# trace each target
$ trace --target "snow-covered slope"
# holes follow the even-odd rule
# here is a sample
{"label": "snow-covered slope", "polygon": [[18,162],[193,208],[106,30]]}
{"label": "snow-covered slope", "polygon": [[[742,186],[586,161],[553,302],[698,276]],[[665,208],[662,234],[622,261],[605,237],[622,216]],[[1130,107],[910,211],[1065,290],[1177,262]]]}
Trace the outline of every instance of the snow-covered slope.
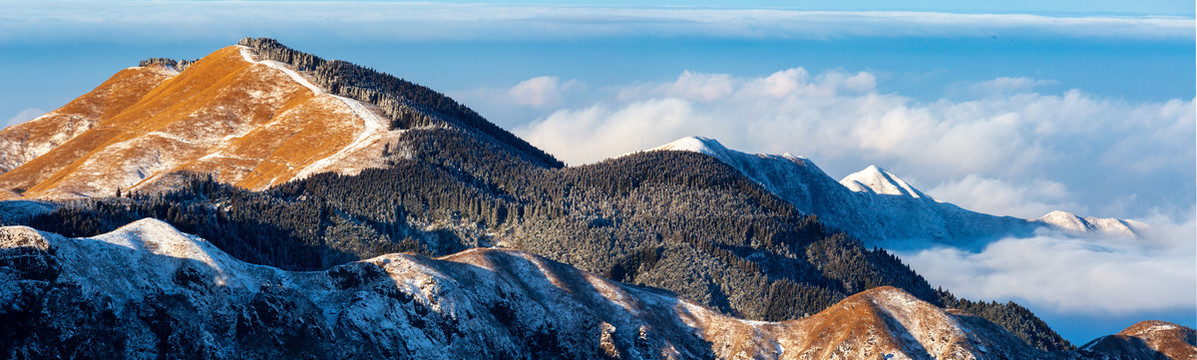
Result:
{"label": "snow-covered slope", "polygon": [[824,223],[871,243],[899,247],[908,242],[932,241],[963,246],[977,245],[989,240],[1007,236],[1026,237],[1044,229],[1074,234],[1095,234],[1136,236],[1136,229],[1146,225],[1117,219],[1082,218],[1063,211],[1053,212],[1037,219],[1022,219],[1006,216],[997,216],[970,211],[952,204],[937,201],[890,172],[875,166],[870,166],[839,181],[834,180],[808,159],[787,154],[781,155],[750,154],[728,149],[712,138],[688,137],[654,149],[700,152],[714,157],[731,166],[805,213],[817,215]]}
{"label": "snow-covered slope", "polygon": [[159,220],[146,219],[92,238],[69,238],[24,227],[0,227],[0,317],[13,332],[0,343],[4,357],[187,358],[655,358],[871,359],[1070,358],[1074,355],[1040,353],[996,325],[970,315],[940,309],[893,287],[877,288],[854,295],[820,313],[801,319],[775,323],[738,320],[663,291],[618,283],[523,252],[495,249],[474,249],[438,259],[395,253],[314,272],[292,272],[236,261],[202,238],[184,234]]}
{"label": "snow-covered slope", "polygon": [[57,199],[114,195],[118,188],[126,191],[145,187],[178,170],[213,174],[220,181],[255,190],[324,171],[355,174],[366,168],[383,166],[382,152],[385,144],[395,142],[401,131],[388,131],[389,123],[368,104],[326,93],[290,66],[274,61],[257,61],[252,51],[240,45],[220,49],[179,72],[172,67],[156,64],[124,70],[93,91],[46,115],[0,131],[0,189],[0,199],[23,197],[29,199]]}
{"label": "snow-covered slope", "polygon": [[881,195],[886,195],[916,198],[922,198],[927,196],[915,189],[901,179],[889,172],[874,165],[870,165],[865,169],[847,176],[839,182],[850,190],[856,192],[866,192]]}

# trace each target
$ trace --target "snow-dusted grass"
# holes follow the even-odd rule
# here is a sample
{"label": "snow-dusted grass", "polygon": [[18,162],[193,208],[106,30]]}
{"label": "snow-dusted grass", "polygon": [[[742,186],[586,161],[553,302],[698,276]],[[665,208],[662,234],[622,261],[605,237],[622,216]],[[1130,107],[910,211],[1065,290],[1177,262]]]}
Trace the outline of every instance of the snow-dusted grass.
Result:
{"label": "snow-dusted grass", "polygon": [[[299,171],[295,178],[303,178],[317,173],[338,170],[338,164],[345,162],[351,157],[371,147],[377,146],[377,142],[388,132],[389,121],[381,116],[368,105],[346,97],[329,94],[326,90],[318,86],[306,77],[288,65],[277,61],[269,60],[256,60],[252,50],[244,46],[239,46],[240,53],[245,61],[256,64],[261,64],[286,74],[290,78],[311,91],[317,96],[327,96],[335,98],[345,105],[356,117],[362,121],[361,127],[357,132],[353,141],[332,155],[316,161]],[[396,134],[390,134],[386,137],[394,137],[400,131],[395,131]]]}
{"label": "snow-dusted grass", "polygon": [[[401,343],[400,351],[421,359],[484,347],[476,341],[484,341],[488,348],[509,348],[530,330],[549,329],[561,344],[588,349],[597,343],[636,359],[648,351],[654,354],[675,353],[682,359],[712,350],[719,358],[797,358],[827,355],[852,357],[891,354],[896,358],[921,358],[926,351],[936,358],[980,358],[976,348],[1016,357],[1027,354],[1025,345],[991,341],[955,317],[898,289],[881,287],[852,297],[815,316],[783,322],[746,321],[722,314],[687,300],[615,282],[520,251],[478,248],[436,259],[404,254],[390,254],[340,266],[328,271],[292,272],[238,261],[201,238],[179,232],[168,224],[154,219],[142,219],[103,235],[87,238],[68,238],[23,227],[0,227],[0,248],[41,243],[62,267],[57,282],[78,284],[87,299],[105,299],[117,308],[161,294],[186,297],[189,304],[246,304],[264,289],[281,288],[273,294],[297,294],[317,307],[327,329],[353,334],[353,339],[385,347]],[[181,281],[176,277],[182,270],[197,271],[200,282]],[[12,286],[0,286],[1,296],[17,290]],[[845,333],[827,334],[828,329],[844,329]],[[893,334],[891,326],[900,326],[904,332]],[[466,334],[450,338],[449,333]]]}

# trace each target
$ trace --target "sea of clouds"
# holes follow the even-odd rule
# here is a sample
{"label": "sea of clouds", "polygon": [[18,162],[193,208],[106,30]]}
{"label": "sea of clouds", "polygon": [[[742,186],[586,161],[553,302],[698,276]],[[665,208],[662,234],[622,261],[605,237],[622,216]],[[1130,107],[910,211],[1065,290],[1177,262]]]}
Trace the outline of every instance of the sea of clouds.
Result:
{"label": "sea of clouds", "polygon": [[756,76],[684,72],[669,81],[644,81],[597,89],[579,81],[543,76],[502,87],[459,92],[454,96],[504,114],[503,106],[512,113],[541,115],[514,130],[517,134],[574,166],[660,145],[685,136],[710,136],[737,150],[805,155],[827,170],[839,162],[881,164],[937,198],[981,212],[1032,218],[1056,209],[1092,216],[1133,218],[1150,226],[1140,237],[1078,238],[1064,234],[1042,233],[1032,238],[1000,239],[977,251],[941,246],[899,251],[899,256],[933,284],[970,299],[1015,300],[1039,310],[1066,313],[1115,314],[1183,309],[1197,307],[1197,257],[1194,201],[1197,125],[1193,98],[1139,103],[1097,96],[1076,89],[1040,94],[1037,89],[1053,81],[1024,78],[1001,78],[953,86],[937,101],[921,101],[899,94],[878,92],[877,76],[867,71],[830,70],[814,73],[799,67]]}

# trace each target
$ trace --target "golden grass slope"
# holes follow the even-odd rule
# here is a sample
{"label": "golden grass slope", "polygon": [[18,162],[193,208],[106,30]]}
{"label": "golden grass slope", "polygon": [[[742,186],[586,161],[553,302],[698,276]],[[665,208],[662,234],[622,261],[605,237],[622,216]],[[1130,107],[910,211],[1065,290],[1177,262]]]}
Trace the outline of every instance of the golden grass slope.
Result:
{"label": "golden grass slope", "polygon": [[30,121],[8,127],[0,131],[0,173],[7,172],[96,126],[100,122],[119,114],[127,109],[164,81],[178,73],[171,68],[160,65],[129,68],[120,71],[90,92],[77,98],[60,108]]}
{"label": "golden grass slope", "polygon": [[1157,320],[1150,320],[1137,323],[1114,335],[1100,337],[1083,346],[1081,350],[1091,352],[1094,359],[1154,359],[1197,360],[1197,331],[1185,326]]}
{"label": "golden grass slope", "polygon": [[692,326],[701,329],[704,338],[711,342],[716,355],[726,359],[752,358],[775,359],[1050,359],[1059,356],[1036,350],[1001,327],[967,313],[941,309],[894,287],[880,287],[853,295],[819,313],[805,318],[774,323],[741,320],[711,313],[696,306],[691,306]]}
{"label": "golden grass slope", "polygon": [[232,46],[215,51],[176,75],[172,69],[159,65],[124,70],[93,91],[39,119],[0,131],[0,146],[46,150],[5,153],[0,163],[17,165],[0,175],[0,189],[9,190],[7,197],[50,199],[112,196],[118,188],[127,191],[149,183],[167,173],[183,170],[212,174],[220,181],[251,189],[260,189],[316,172],[331,171],[355,173],[366,167],[380,166],[383,143],[396,135],[354,113],[347,100],[305,87],[275,63],[272,67],[243,55],[244,47]]}

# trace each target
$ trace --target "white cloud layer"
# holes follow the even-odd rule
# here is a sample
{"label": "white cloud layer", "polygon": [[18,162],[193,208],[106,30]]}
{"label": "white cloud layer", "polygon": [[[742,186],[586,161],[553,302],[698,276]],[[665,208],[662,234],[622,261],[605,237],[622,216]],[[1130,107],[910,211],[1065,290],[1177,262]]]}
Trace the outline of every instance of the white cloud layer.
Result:
{"label": "white cloud layer", "polygon": [[1089,213],[1084,207],[1068,201],[1072,195],[1065,184],[1049,180],[1035,179],[1026,184],[1014,184],[1001,179],[986,178],[975,175],[968,175],[961,179],[948,181],[926,191],[939,199],[952,199],[951,202],[966,209],[983,209],[992,213],[1009,215],[1024,218],[1037,218],[1057,209],[1069,209],[1082,213]]}
{"label": "white cloud layer", "polygon": [[712,9],[708,8],[486,4],[405,3],[358,1],[53,1],[0,1],[0,40],[102,38],[115,35],[143,38],[237,37],[246,34],[306,34],[310,36],[351,35],[360,39],[548,39],[640,35],[663,36],[708,36],[720,38],[797,38],[820,39],[857,36],[878,37],[967,37],[1059,35],[1085,37],[1184,40],[1195,38],[1192,17],[1059,17],[1019,14],[961,14],[926,12],[848,11],[803,11],[772,9]]}
{"label": "white cloud layer", "polygon": [[562,100],[562,93],[582,85],[577,81],[570,81],[562,83],[557,77],[545,76],[540,76],[523,81],[508,90],[505,94],[507,99],[517,104],[535,107],[542,107],[550,105],[558,105]]}
{"label": "white cloud layer", "polygon": [[1034,79],[1026,77],[1000,77],[995,79],[976,83],[960,84],[954,88],[949,88],[948,93],[949,97],[980,98],[996,96],[1004,96],[1035,91],[1036,88],[1053,85],[1058,85],[1058,82],[1051,80]]}
{"label": "white cloud layer", "polygon": [[1197,230],[1190,215],[1188,221],[1182,224],[1168,224],[1162,219],[1155,219],[1153,233],[1146,239],[1081,239],[1043,236],[1025,239],[1006,239],[998,241],[975,253],[953,248],[939,248],[898,254],[914,269],[934,285],[949,289],[956,295],[972,299],[995,300],[1017,300],[1034,309],[1048,309],[1061,313],[1123,314],[1147,311],[1176,310],[1191,310],[1197,306],[1197,257],[1193,239]]}
{"label": "white cloud layer", "polygon": [[[877,93],[875,76],[868,72],[827,71],[814,76],[801,67],[754,78],[686,71],[671,82],[634,84],[601,90],[597,101],[555,111],[515,130],[518,135],[570,164],[582,164],[667,143],[680,137],[696,135],[715,138],[732,148],[750,152],[793,153],[810,157],[835,176],[870,164],[885,166],[939,199],[989,213],[1035,217],[1056,209],[1101,216],[1143,216],[1148,208],[1138,202],[1173,201],[1169,206],[1185,209],[1191,206],[1197,159],[1197,118],[1193,99],[1135,103],[1090,95],[1075,89],[1052,95],[1030,92],[1041,80],[1004,78],[977,84],[991,90],[965,99],[922,102],[897,94]],[[855,169],[836,169],[840,163],[858,164]]]}
{"label": "white cloud layer", "polygon": [[1076,239],[1057,234],[996,241],[977,253],[948,247],[899,254],[932,283],[969,299],[1018,300],[1036,309],[1091,314],[1186,309],[1197,306],[1197,255],[1193,184],[1197,182],[1197,110],[1192,99],[1134,103],[1098,97],[1074,89],[1055,94],[1039,94],[1034,89],[1052,82],[1026,78],[1000,78],[959,87],[968,91],[928,103],[877,91],[877,78],[869,72],[828,71],[814,75],[800,67],[755,77],[685,72],[672,81],[639,83],[596,91],[597,102],[554,111],[515,131],[530,142],[572,164],[581,164],[660,145],[684,136],[698,135],[716,138],[728,146],[742,151],[805,154],[826,170],[841,162],[877,163],[914,182],[936,198],[978,211],[1032,218],[1058,209],[1094,216],[1133,217],[1152,226],[1142,239]]}

